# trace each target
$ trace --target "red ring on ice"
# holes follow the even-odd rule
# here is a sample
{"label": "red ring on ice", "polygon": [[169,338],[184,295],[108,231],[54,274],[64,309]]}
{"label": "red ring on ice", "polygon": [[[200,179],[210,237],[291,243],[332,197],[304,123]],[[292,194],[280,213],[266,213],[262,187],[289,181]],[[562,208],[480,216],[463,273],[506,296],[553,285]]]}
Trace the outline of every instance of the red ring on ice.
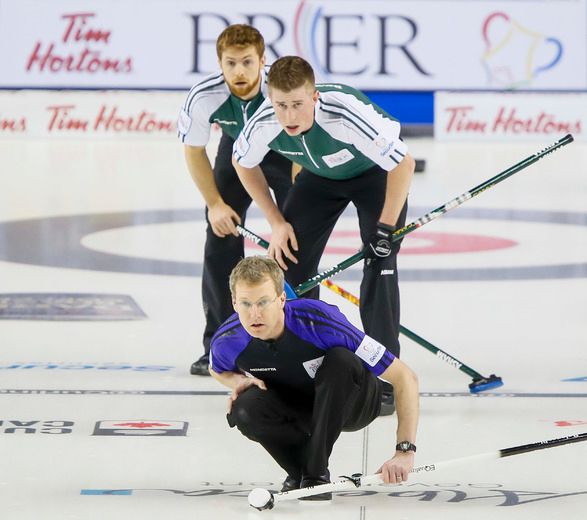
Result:
{"label": "red ring on ice", "polygon": [[[516,246],[517,242],[503,238],[469,234],[434,232],[418,231],[414,234],[406,236],[402,242],[401,253],[403,255],[468,253],[503,249]],[[331,243],[340,238],[357,238],[357,247],[345,246],[340,247],[333,244],[327,247],[325,252],[331,254],[340,254],[351,255],[355,253],[360,246],[358,238],[358,231],[334,231],[331,236]]]}
{"label": "red ring on ice", "polygon": [[[504,249],[519,245],[515,241],[503,238],[469,234],[434,232],[418,231],[413,235],[409,235],[404,238],[401,250],[401,255],[444,254],[467,253]],[[350,256],[357,252],[360,248],[359,232],[354,230],[340,231],[335,231],[331,234],[330,243],[326,248],[325,254],[337,254]],[[335,245],[338,240],[352,243],[352,245],[339,246]],[[260,245],[248,244],[252,248],[260,249]],[[265,236],[266,241],[270,239]]]}

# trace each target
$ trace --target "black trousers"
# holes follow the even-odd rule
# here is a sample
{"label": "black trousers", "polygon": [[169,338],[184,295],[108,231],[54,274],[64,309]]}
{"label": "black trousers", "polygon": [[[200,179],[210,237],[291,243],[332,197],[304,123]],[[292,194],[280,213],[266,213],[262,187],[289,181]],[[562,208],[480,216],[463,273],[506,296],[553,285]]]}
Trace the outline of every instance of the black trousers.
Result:
{"label": "black trousers", "polygon": [[[233,312],[228,281],[230,273],[239,260],[244,257],[244,238],[230,235],[222,238],[214,234],[208,220],[208,210],[206,209],[207,224],[202,277],[202,298],[206,322],[203,337],[204,350],[207,355],[210,349],[210,340],[218,328]],[[244,226],[247,210],[251,203],[251,198],[243,187],[231,162],[234,140],[226,134],[222,134],[213,171],[216,184],[223,199],[241,218]],[[278,206],[282,209],[287,193],[291,186],[291,162],[271,150],[260,165],[273,192]]]}
{"label": "black trousers", "polygon": [[381,386],[375,375],[367,370],[357,356],[345,348],[339,347],[328,351],[321,366],[315,375],[315,396],[302,396],[294,390],[270,388],[266,392],[253,386],[240,395],[233,404],[232,412],[227,416],[230,427],[236,426],[247,438],[260,443],[279,465],[290,475],[297,478],[304,476],[317,477],[325,474],[328,468],[328,462],[335,442],[342,431],[355,431],[364,428],[380,414]]}
{"label": "black trousers", "polygon": [[[301,171],[287,198],[284,210],[285,219],[293,226],[298,242],[298,264],[288,263],[287,280],[293,287],[307,280],[318,272],[320,260],[334,226],[350,202],[357,208],[361,240],[365,245],[374,231],[384,204],[387,181],[387,174],[377,166],[352,179],[337,181],[324,178],[305,170]],[[388,258],[365,261],[360,291],[360,311],[362,323],[366,333],[381,343],[398,358],[400,351],[399,339],[400,305],[397,265],[397,257],[400,247],[400,242],[395,242],[392,254]],[[406,224],[407,200],[397,221],[398,228]],[[318,287],[305,294],[306,297],[319,298]]]}

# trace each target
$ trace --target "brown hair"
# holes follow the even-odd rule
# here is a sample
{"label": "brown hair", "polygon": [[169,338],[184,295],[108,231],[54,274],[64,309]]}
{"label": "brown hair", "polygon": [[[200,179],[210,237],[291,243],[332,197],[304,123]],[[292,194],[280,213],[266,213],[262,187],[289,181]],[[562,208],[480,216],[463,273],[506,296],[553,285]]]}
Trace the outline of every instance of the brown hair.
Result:
{"label": "brown hair", "polygon": [[283,56],[273,63],[268,74],[267,81],[269,87],[287,93],[308,83],[313,90],[315,87],[315,77],[314,72],[310,64],[302,58],[297,56]]}
{"label": "brown hair", "polygon": [[284,292],[284,276],[283,272],[275,260],[271,258],[262,256],[251,256],[243,259],[235,266],[231,273],[229,280],[230,291],[233,297],[235,296],[235,287],[238,282],[244,282],[251,285],[263,283],[267,277],[273,281],[277,294],[280,295]]}
{"label": "brown hair", "polygon": [[262,58],[265,52],[265,46],[263,37],[257,29],[249,25],[241,24],[233,24],[224,29],[217,39],[216,46],[218,59],[221,60],[223,52],[229,47],[233,47],[244,48],[250,46],[254,46],[260,58]]}

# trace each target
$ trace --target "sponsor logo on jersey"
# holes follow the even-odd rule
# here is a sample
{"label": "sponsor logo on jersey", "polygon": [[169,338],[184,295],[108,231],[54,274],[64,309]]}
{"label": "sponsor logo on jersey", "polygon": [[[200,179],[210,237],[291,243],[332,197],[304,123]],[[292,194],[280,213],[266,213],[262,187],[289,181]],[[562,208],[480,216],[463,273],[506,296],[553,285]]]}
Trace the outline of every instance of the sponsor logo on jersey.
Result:
{"label": "sponsor logo on jersey", "polygon": [[261,367],[259,368],[250,368],[249,371],[252,372],[277,372],[277,369],[274,367]]}
{"label": "sponsor logo on jersey", "polygon": [[388,154],[389,151],[391,150],[393,143],[390,143],[385,149],[380,152],[380,156],[382,156],[382,157]]}
{"label": "sponsor logo on jersey", "polygon": [[303,362],[303,365],[306,371],[311,378],[314,379],[318,370],[322,364],[325,356],[321,356],[321,357],[310,360]]}
{"label": "sponsor logo on jersey", "polygon": [[380,273],[381,276],[387,275],[391,275],[395,274],[395,270],[393,269],[382,269]]}
{"label": "sponsor logo on jersey", "polygon": [[375,139],[375,145],[379,148],[383,150],[379,152],[382,157],[386,155],[391,149],[393,145],[393,142],[389,142],[383,137],[379,137]]}
{"label": "sponsor logo on jersey", "polygon": [[302,156],[305,154],[303,152],[297,151],[290,151],[278,149],[277,152],[285,155],[289,155]]}
{"label": "sponsor logo on jersey", "polygon": [[366,334],[359,346],[355,352],[356,355],[372,367],[376,365],[385,353],[385,348],[383,345],[367,335]]}
{"label": "sponsor logo on jersey", "polygon": [[347,149],[343,149],[339,151],[328,155],[322,156],[322,160],[331,168],[344,164],[354,159],[354,155]]}
{"label": "sponsor logo on jersey", "polygon": [[214,122],[219,124],[222,125],[238,125],[238,122],[236,121],[224,120],[219,119],[215,119]]}

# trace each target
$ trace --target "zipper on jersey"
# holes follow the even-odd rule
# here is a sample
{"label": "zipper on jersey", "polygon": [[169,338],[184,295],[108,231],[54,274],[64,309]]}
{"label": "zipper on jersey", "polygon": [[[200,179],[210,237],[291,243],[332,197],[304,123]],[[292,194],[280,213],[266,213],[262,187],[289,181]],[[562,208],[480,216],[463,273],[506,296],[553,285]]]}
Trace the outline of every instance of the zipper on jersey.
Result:
{"label": "zipper on jersey", "polygon": [[243,113],[243,120],[244,124],[246,124],[248,120],[247,109],[251,101],[249,101],[245,104],[241,104],[241,108]]}
{"label": "zipper on jersey", "polygon": [[312,156],[306,144],[304,135],[302,135],[301,138],[302,143],[309,158],[311,160],[315,167],[319,169],[320,168]]}

